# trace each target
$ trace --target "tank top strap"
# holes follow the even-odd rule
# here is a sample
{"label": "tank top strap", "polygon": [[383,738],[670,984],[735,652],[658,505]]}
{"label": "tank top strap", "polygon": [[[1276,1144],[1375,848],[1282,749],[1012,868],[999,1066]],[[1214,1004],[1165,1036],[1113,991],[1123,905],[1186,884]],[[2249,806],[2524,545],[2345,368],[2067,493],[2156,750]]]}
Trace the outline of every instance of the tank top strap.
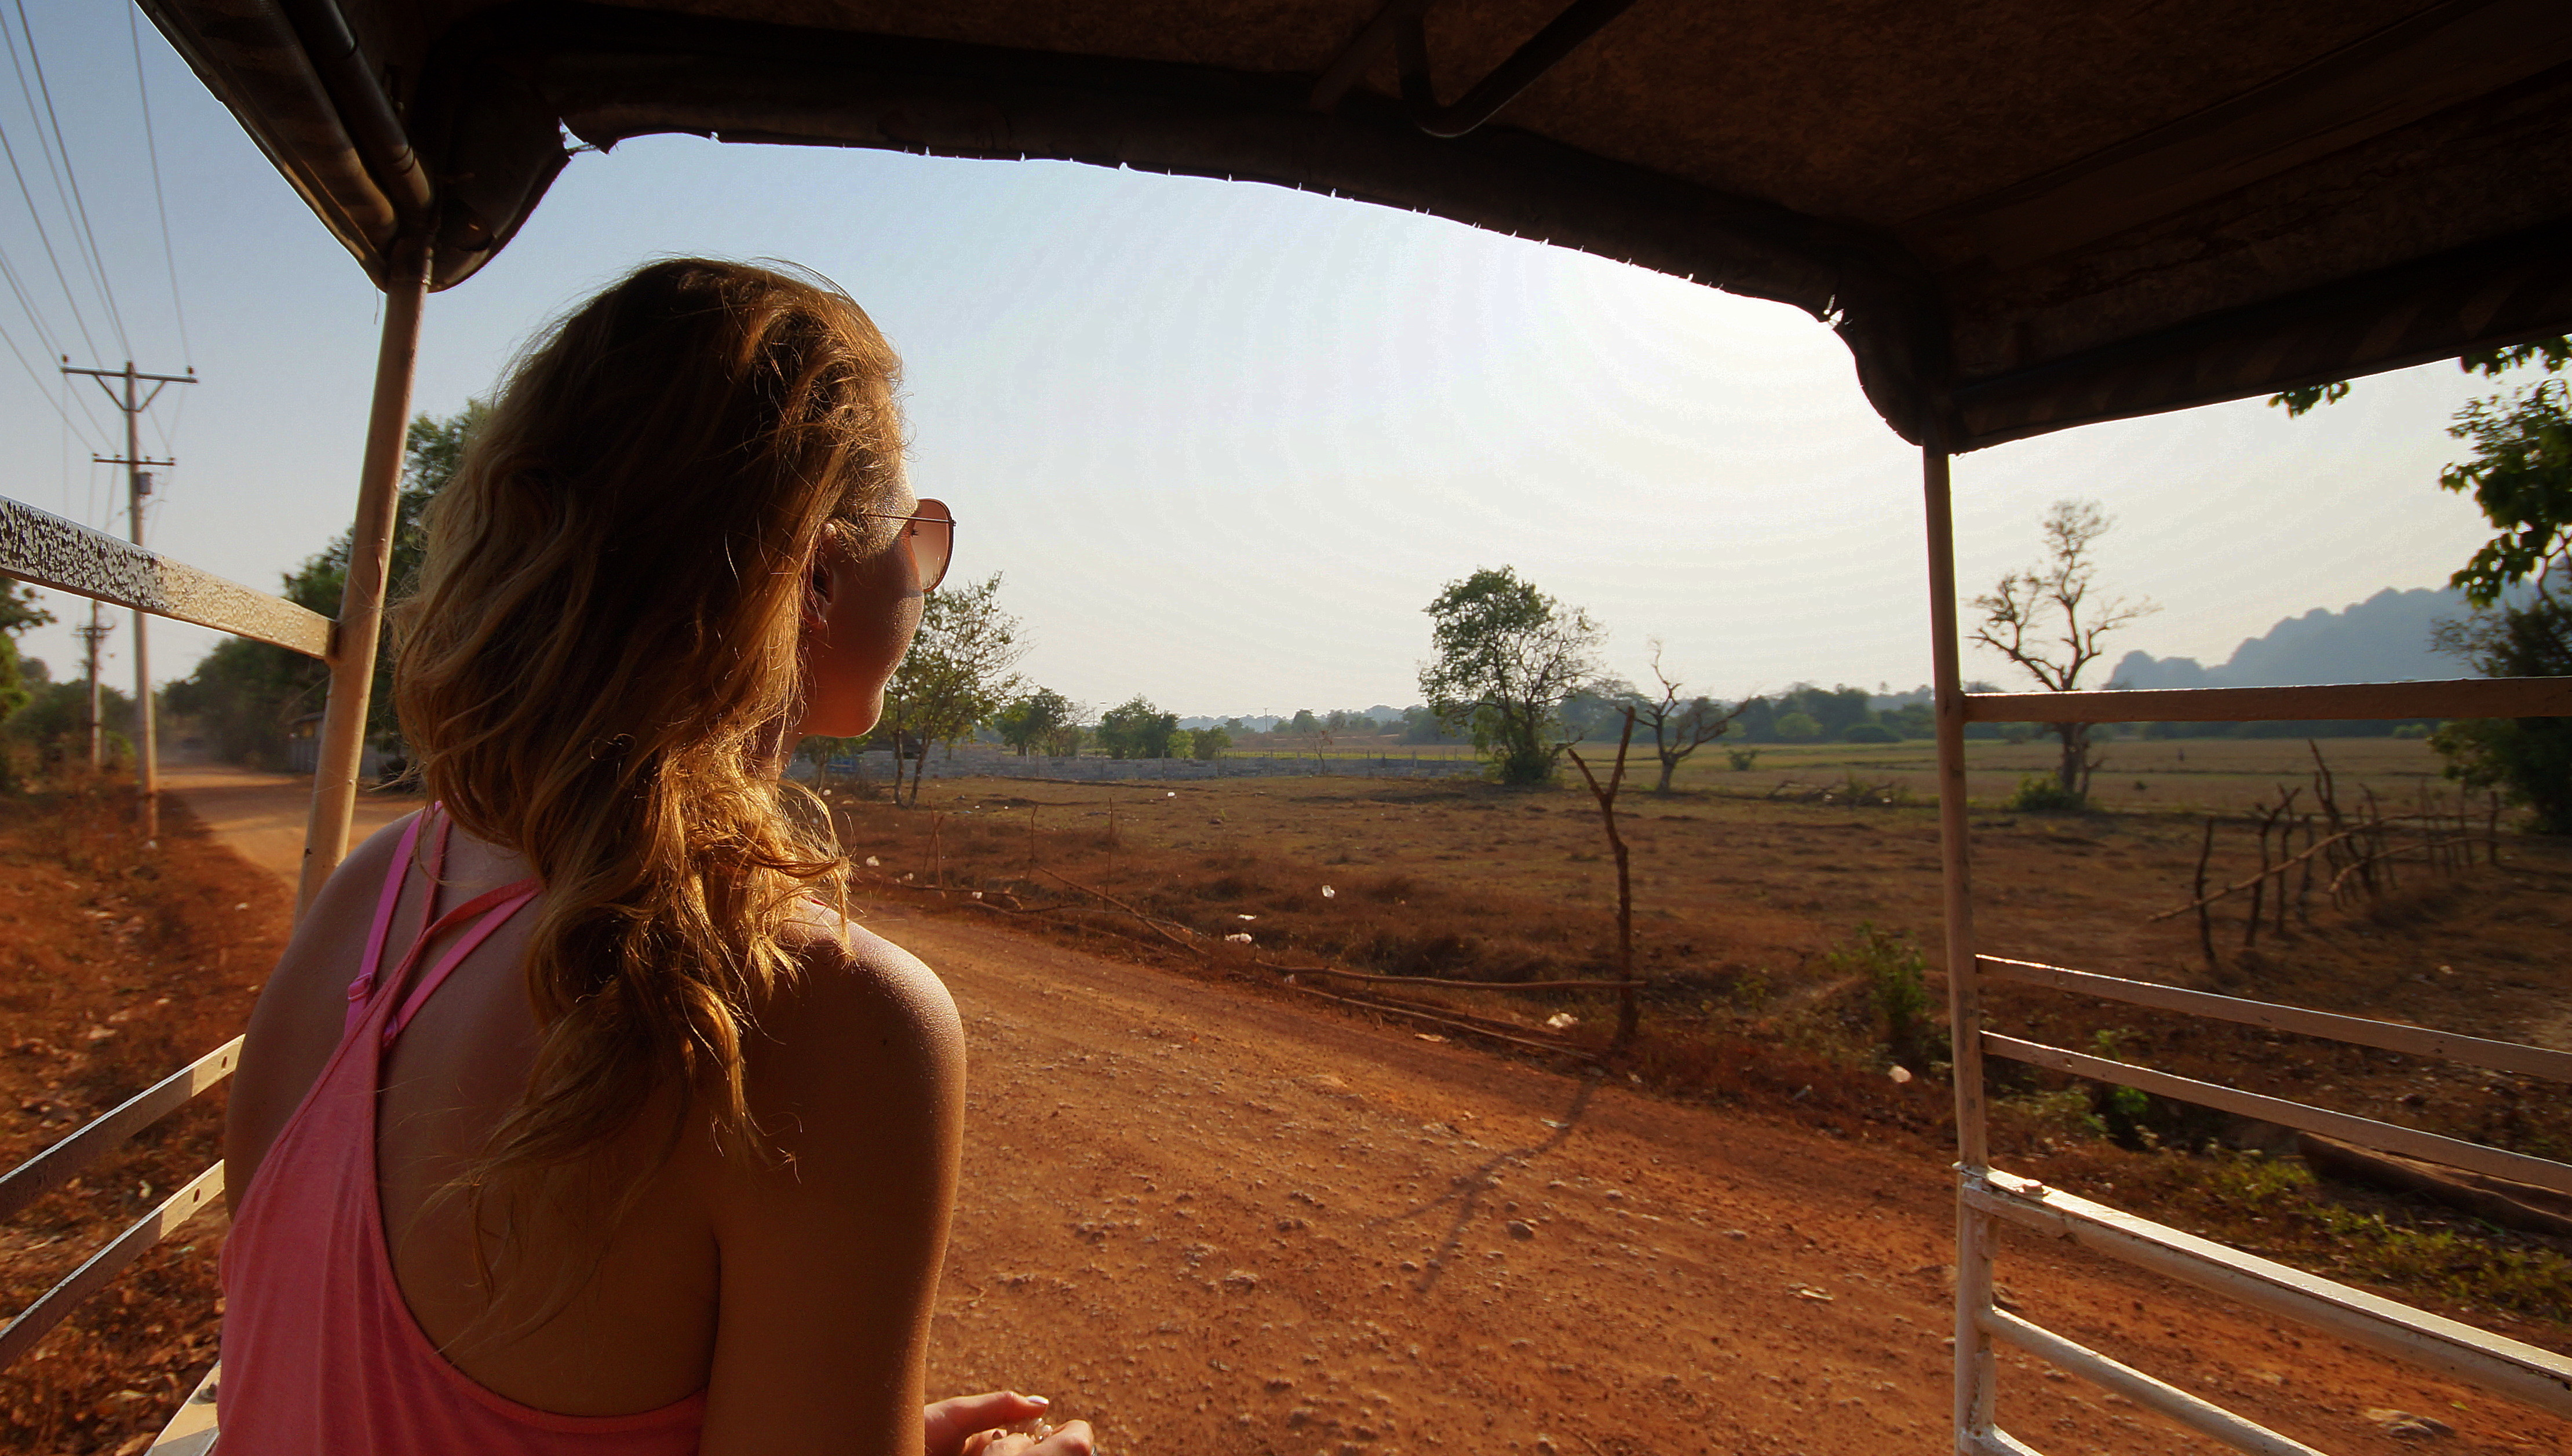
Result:
{"label": "tank top strap", "polygon": [[389,1047],[424,1003],[464,959],[541,892],[541,882],[529,878],[490,890],[452,911],[423,932],[391,984],[396,990],[408,976],[428,942],[444,931],[480,917],[402,1000],[397,1012],[383,1023],[381,1045]]}
{"label": "tank top strap", "polygon": [[346,1008],[343,1021],[343,1038],[353,1031],[362,1018],[374,984],[388,938],[390,926],[409,865],[416,848],[422,825],[431,811],[425,809],[407,824],[382,886],[358,972],[345,990]]}

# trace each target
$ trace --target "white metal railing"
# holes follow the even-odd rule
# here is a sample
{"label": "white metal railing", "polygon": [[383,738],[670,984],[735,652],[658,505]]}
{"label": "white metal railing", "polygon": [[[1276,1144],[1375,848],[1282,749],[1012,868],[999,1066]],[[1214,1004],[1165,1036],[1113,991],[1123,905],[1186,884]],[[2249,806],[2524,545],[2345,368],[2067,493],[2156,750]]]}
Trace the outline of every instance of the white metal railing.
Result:
{"label": "white metal railing", "polygon": [[[385,243],[384,306],[340,611],[335,620],[17,501],[0,497],[0,574],[145,612],[232,632],[322,659],[330,669],[297,903],[299,919],[346,852],[384,600],[422,311],[430,277],[430,252],[422,235],[405,234]],[[0,1216],[233,1071],[242,1042],[235,1039],[0,1179]],[[20,1355],[81,1300],[223,1192],[223,1164],[219,1160],[107,1245],[0,1331],[0,1370]],[[154,1456],[200,1456],[214,1441],[212,1395],[218,1375],[210,1371],[150,1448]],[[147,824],[152,801],[148,760],[145,769]],[[13,1185],[33,1189],[9,1202]]]}
{"label": "white metal railing", "polygon": [[[157,615],[235,633],[327,661],[333,645],[334,623],[303,606],[209,573],[13,499],[0,497],[0,575]],[[238,1064],[243,1039],[237,1037],[64,1137],[0,1177],[0,1218],[7,1218],[72,1178],[149,1126],[230,1078]],[[23,1357],[82,1302],[224,1194],[225,1164],[217,1159],[94,1252],[0,1328],[0,1371]]]}
{"label": "white metal railing", "polygon": [[331,652],[332,620],[295,603],[206,572],[16,500],[0,497],[0,574],[128,608],[254,638],[316,658],[327,658]]}
{"label": "white metal railing", "polygon": [[1973,924],[1963,730],[1971,722],[2077,723],[2572,716],[2572,677],[2250,688],[1966,694],[1962,689],[1948,461],[1932,429],[1923,454],[1937,704],[1942,865],[1959,1155],[1954,1449],[1993,1456],[2039,1456],[1993,1418],[1998,1369],[1991,1342],[2002,1340],[2238,1449],[2273,1456],[2318,1456],[2310,1447],[1998,1307],[1992,1294],[1996,1223],[2004,1220],[2141,1266],[2566,1418],[2572,1418],[2572,1359],[2109,1207],[1991,1165],[1983,1059],[1995,1056],[2338,1138],[2364,1146],[2572,1194],[2572,1165],[1995,1033],[1984,1024],[1983,985],[2005,981],[2506,1072],[2572,1082],[2572,1053],[1979,954]]}
{"label": "white metal railing", "polygon": [[[237,1066],[242,1041],[238,1037],[92,1121],[0,1178],[0,1218],[10,1217],[38,1197],[80,1173],[135,1134],[229,1078]],[[85,1299],[222,1193],[225,1167],[218,1159],[92,1255],[0,1329],[0,1370],[9,1367]]]}

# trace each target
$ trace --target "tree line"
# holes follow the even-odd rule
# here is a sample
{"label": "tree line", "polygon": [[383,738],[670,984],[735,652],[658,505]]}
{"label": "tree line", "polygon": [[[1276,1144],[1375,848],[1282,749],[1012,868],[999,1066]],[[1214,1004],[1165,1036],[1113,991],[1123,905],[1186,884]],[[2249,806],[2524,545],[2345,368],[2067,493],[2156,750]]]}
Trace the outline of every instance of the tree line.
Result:
{"label": "tree line", "polygon": [[[1426,702],[1394,725],[1361,713],[1301,711],[1258,734],[1237,718],[1193,730],[1140,694],[1097,715],[1016,671],[1029,646],[1023,624],[999,605],[1000,574],[933,592],[915,643],[888,691],[884,722],[866,744],[817,738],[802,747],[818,763],[873,745],[894,749],[916,797],[929,751],[989,733],[1018,754],[1213,759],[1253,736],[1323,755],[1339,735],[1399,733],[1404,742],[1470,741],[1502,783],[1547,782],[1569,744],[1623,734],[1654,754],[1663,793],[1679,767],[1706,745],[1771,743],[1887,743],[1934,736],[1931,708],[1919,700],[1879,708],[1863,688],[1804,685],[1729,701],[1690,691],[1653,642],[1648,686],[1608,675],[1603,664],[1604,628],[1504,565],[1448,583],[1428,605],[1432,653],[1417,677]],[[2560,337],[2460,359],[2466,370],[2530,380],[2462,406],[2448,430],[2470,453],[2441,472],[2440,487],[2472,496],[2496,532],[2452,578],[2473,612],[2441,626],[2439,645],[2488,676],[2572,675],[2572,341]],[[2101,589],[2095,547],[2112,523],[2095,502],[2060,500],[2043,517],[2040,559],[1975,597],[1968,634],[2051,692],[2092,688],[2107,636],[2157,608]],[[298,726],[320,712],[327,675],[322,664],[270,645],[232,638],[164,692],[167,711],[190,718],[225,758],[277,763]],[[2451,778],[2528,808],[2539,831],[2572,834],[2572,719],[2444,722],[2432,735]],[[0,726],[14,745],[0,775],[15,773],[16,751],[40,743],[54,752],[87,723],[87,685],[60,681],[16,652],[15,634],[51,619],[17,583],[0,586]],[[420,513],[452,474],[484,408],[475,400],[452,416],[411,421],[393,539],[392,572],[397,592],[415,573],[424,542]],[[2021,808],[2080,807],[2098,765],[2092,724],[2023,725],[2059,740],[2056,773],[2021,786]],[[325,615],[336,611],[349,551],[345,533],[285,577],[284,595]],[[385,642],[370,711],[369,740],[398,753]],[[2348,394],[2346,381],[2284,392],[2269,401],[2299,415]],[[109,689],[102,722],[121,722],[129,706]]]}

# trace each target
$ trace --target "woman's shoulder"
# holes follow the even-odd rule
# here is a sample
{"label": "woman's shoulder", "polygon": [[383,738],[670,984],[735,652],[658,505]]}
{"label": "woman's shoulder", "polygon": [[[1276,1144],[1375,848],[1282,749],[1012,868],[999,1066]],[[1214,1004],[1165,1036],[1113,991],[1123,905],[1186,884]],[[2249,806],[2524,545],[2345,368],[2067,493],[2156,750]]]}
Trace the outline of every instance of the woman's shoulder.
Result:
{"label": "woman's shoulder", "polygon": [[[795,964],[795,974],[774,992],[758,1018],[764,1039],[785,1050],[808,1049],[825,1054],[819,1065],[791,1055],[783,1060],[829,1081],[864,1080],[878,1072],[911,1078],[941,1079],[962,1068],[962,1025],[951,994],[936,973],[912,953],[823,906],[806,901],[780,938]],[[848,1052],[873,1048],[872,1069],[846,1067]]]}
{"label": "woman's shoulder", "polygon": [[299,921],[288,958],[296,961],[297,951],[343,940],[351,934],[361,935],[370,926],[384,887],[401,853],[401,846],[421,812],[412,811],[381,827],[352,849],[326,879],[308,913]]}

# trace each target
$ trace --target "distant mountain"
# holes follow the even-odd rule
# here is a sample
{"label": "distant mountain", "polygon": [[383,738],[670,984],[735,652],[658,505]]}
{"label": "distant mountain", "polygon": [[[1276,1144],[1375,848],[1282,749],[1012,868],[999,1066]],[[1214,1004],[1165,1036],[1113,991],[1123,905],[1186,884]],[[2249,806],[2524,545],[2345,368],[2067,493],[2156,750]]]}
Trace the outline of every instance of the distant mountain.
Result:
{"label": "distant mountain", "polygon": [[2472,674],[2468,665],[2430,650],[2430,634],[2437,619],[2464,615],[2468,610],[2460,592],[2448,588],[2399,591],[2388,588],[2336,612],[2318,608],[2280,621],[2266,635],[2243,640],[2227,662],[2210,667],[2185,656],[2162,659],[2134,650],[2121,659],[2108,680],[2118,686],[2139,689],[2290,685],[2454,678]]}

